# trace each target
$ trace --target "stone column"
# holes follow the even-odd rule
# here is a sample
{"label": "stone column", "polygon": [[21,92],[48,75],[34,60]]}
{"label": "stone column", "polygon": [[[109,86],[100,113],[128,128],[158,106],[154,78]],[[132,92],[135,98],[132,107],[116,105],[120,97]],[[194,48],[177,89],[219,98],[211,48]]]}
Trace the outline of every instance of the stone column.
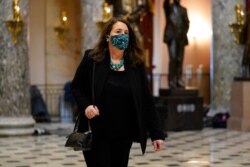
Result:
{"label": "stone column", "polygon": [[0,66],[0,136],[19,135],[25,135],[33,133],[34,127],[34,121],[30,113],[30,98],[29,89],[30,85],[29,80],[28,50],[27,31],[27,27],[28,7],[29,1],[23,0],[19,1],[19,4],[23,22],[23,28],[21,33],[19,34],[18,43],[13,44],[12,39],[12,35],[7,29],[5,24],[5,20],[13,19],[12,2],[11,0],[0,0]]}
{"label": "stone column", "polygon": [[213,35],[212,44],[211,67],[211,101],[212,101],[211,108],[209,115],[213,115],[219,112],[230,112],[230,105],[231,94],[233,79],[235,76],[239,76],[240,72],[241,60],[243,52],[243,47],[239,45],[234,43],[233,39],[233,35],[230,31],[228,24],[236,21],[235,10],[235,4],[239,3],[245,6],[245,0],[236,0],[232,1],[224,0],[212,0],[212,15]]}
{"label": "stone column", "polygon": [[96,24],[96,22],[102,20],[102,15],[103,11],[102,10],[102,6],[104,1],[96,0],[81,0],[82,12],[82,19],[81,17],[82,24],[82,28],[81,32],[82,36],[82,52],[83,54],[86,49],[92,49],[99,39],[99,37],[100,33]]}

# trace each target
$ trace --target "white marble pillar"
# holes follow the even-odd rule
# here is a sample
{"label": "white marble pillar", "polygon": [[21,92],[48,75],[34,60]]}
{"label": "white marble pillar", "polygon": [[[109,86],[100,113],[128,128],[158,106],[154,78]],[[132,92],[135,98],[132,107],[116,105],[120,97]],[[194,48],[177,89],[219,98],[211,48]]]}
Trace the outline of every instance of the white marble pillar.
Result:
{"label": "white marble pillar", "polygon": [[0,66],[0,136],[19,135],[25,135],[33,133],[34,127],[34,121],[30,113],[30,102],[29,85],[30,87],[29,78],[28,51],[27,32],[27,26],[28,8],[29,0],[24,0],[19,1],[20,12],[21,12],[23,23],[23,29],[18,38],[19,42],[14,45],[12,41],[12,36],[8,31],[5,24],[5,20],[13,19],[12,0],[0,0]]}
{"label": "white marble pillar", "polygon": [[233,35],[230,31],[228,24],[236,21],[235,10],[235,5],[238,3],[242,4],[245,8],[245,0],[236,0],[232,1],[226,0],[212,0],[212,15],[213,35],[212,44],[211,67],[210,73],[211,75],[211,100],[212,104],[211,105],[211,109],[209,115],[213,116],[215,114],[219,112],[231,112],[230,105],[231,95],[233,79],[235,76],[239,76],[240,72],[241,60],[243,52],[243,47],[234,43],[234,39]]}
{"label": "white marble pillar", "polygon": [[99,39],[99,37],[100,33],[96,24],[96,22],[101,20],[103,12],[102,11],[102,7],[104,0],[103,1],[97,0],[81,0],[82,12],[82,19],[81,17],[82,25],[81,35],[82,41],[82,52],[83,54],[86,49],[92,49]]}

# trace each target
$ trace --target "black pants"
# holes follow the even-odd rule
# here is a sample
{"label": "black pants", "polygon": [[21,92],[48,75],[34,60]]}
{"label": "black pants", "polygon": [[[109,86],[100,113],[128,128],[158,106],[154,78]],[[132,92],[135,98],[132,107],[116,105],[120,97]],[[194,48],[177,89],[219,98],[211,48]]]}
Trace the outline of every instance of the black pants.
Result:
{"label": "black pants", "polygon": [[183,65],[184,54],[184,50],[185,44],[183,39],[173,39],[172,41],[168,43],[169,59],[169,75],[168,79],[169,83],[171,83],[176,84],[180,79],[181,81]]}
{"label": "black pants", "polygon": [[126,167],[128,166],[128,162],[130,150],[132,145],[132,140],[119,138],[99,138],[94,140],[93,146],[91,150],[83,152],[87,167]]}

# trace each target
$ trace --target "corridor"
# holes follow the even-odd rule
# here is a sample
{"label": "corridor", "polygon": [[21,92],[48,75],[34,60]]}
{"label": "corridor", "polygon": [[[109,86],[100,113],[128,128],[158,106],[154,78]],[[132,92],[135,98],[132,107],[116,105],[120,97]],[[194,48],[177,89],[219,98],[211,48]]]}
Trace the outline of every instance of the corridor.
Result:
{"label": "corridor", "polygon": [[[148,142],[148,147],[145,155],[142,155],[140,149],[139,144],[135,143],[133,145],[130,156],[129,167],[245,167],[250,167],[250,133],[246,133],[234,131],[230,131],[223,129],[213,129],[207,128],[201,131],[193,131],[169,132],[169,136],[166,141],[164,150],[155,154],[152,150],[150,139]],[[73,125],[69,124],[38,124],[37,127],[46,129],[52,134],[48,135],[18,137],[0,138],[0,167],[68,167],[85,167],[84,159],[81,152],[76,152],[68,148],[64,148],[65,138],[66,134],[70,133]]]}

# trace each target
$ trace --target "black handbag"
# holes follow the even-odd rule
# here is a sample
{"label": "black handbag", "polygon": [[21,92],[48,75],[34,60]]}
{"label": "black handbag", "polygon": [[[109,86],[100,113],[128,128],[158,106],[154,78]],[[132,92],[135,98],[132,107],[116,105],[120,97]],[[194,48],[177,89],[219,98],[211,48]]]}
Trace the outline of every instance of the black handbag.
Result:
{"label": "black handbag", "polygon": [[[71,134],[67,136],[67,141],[66,139],[65,147],[71,147],[76,151],[87,151],[91,150],[92,144],[92,139],[93,137],[90,125],[90,122],[88,122],[88,131],[84,132],[78,132],[78,130],[80,119],[81,113],[80,111],[77,117],[73,132]],[[92,97],[93,105],[95,104],[94,101],[94,79],[95,63],[93,63],[92,80]]]}
{"label": "black handbag", "polygon": [[76,126],[79,126],[79,116],[78,116],[76,124],[74,130],[71,134],[67,136],[67,141],[66,139],[65,147],[71,147],[76,151],[87,151],[91,150],[92,144],[92,133],[91,129],[85,132],[77,132],[77,130]]}

